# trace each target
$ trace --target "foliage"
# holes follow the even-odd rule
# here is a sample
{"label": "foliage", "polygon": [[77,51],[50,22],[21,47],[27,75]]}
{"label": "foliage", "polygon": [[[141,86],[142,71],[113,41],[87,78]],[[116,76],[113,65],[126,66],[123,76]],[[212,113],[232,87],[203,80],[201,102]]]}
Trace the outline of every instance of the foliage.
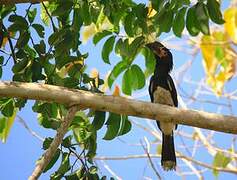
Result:
{"label": "foliage", "polygon": [[[146,78],[153,72],[155,62],[153,54],[145,47],[146,43],[153,41],[163,33],[168,33],[172,30],[177,37],[182,37],[185,26],[191,36],[202,34],[202,49],[206,66],[205,66],[210,82],[215,78],[215,85],[211,85],[219,94],[224,82],[233,76],[233,70],[229,70],[233,63],[233,58],[227,53],[233,49],[228,45],[204,45],[213,41],[224,41],[231,37],[236,44],[236,23],[234,26],[234,18],[229,18],[237,14],[233,8],[226,11],[223,20],[218,1],[214,0],[201,0],[193,4],[188,0],[158,0],[151,0],[149,4],[136,3],[131,0],[114,1],[110,0],[68,0],[62,1],[56,0],[42,3],[40,8],[34,8],[31,3],[28,7],[25,14],[19,13],[15,5],[0,5],[0,45],[3,49],[9,44],[11,52],[9,58],[5,55],[0,57],[0,75],[2,75],[2,67],[12,58],[14,63],[12,67],[13,81],[30,82],[37,82],[101,93],[105,93],[100,87],[107,83],[110,89],[117,78],[122,74],[122,92],[127,95],[131,95],[134,91],[144,87]],[[131,124],[127,116],[110,113],[102,112],[89,110],[78,112],[71,125],[69,131],[71,135],[65,138],[62,144],[63,148],[58,150],[45,171],[51,168],[61,156],[61,164],[57,171],[51,175],[51,179],[59,179],[63,177],[67,179],[99,179],[97,168],[92,161],[96,153],[97,132],[106,124],[107,130],[103,139],[110,140],[130,132]],[[115,52],[121,59],[112,69],[106,82],[97,75],[91,76],[86,71],[86,63],[87,53],[83,54],[80,49],[81,40],[85,42],[92,36],[94,45],[105,39],[101,54],[102,62],[111,64],[110,54]],[[67,107],[59,104],[36,101],[32,108],[34,112],[38,113],[38,122],[42,127],[56,130],[60,125],[61,120],[67,112]],[[26,100],[5,98],[0,101],[2,116],[0,120],[0,138],[5,142],[17,111],[24,107]],[[222,24],[226,21],[225,27],[228,34],[228,38],[225,33],[217,32],[210,33],[209,25],[210,21],[217,24]],[[142,70],[139,65],[134,63],[134,59],[139,54],[143,54],[146,68]],[[71,154],[81,161],[81,167],[74,171],[70,158]],[[52,140],[50,137],[44,140],[43,149],[47,149]],[[222,65],[224,72],[215,73],[218,64]],[[230,72],[229,76],[222,77],[226,72]],[[38,20],[39,13],[42,21]],[[46,28],[50,31],[46,35]]]}

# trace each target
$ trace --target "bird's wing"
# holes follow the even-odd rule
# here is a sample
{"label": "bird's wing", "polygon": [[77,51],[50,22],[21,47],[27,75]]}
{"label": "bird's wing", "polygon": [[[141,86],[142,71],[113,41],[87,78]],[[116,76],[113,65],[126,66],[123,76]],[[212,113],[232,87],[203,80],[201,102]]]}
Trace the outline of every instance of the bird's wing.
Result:
{"label": "bird's wing", "polygon": [[149,93],[151,101],[152,102],[154,102],[154,98],[153,94],[154,88],[154,76],[151,76],[150,80],[149,89]]}

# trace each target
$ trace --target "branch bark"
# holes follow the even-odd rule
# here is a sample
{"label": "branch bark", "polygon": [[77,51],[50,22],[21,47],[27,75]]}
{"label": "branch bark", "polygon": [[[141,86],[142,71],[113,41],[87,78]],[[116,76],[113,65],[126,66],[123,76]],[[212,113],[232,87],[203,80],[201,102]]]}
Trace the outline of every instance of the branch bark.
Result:
{"label": "branch bark", "polygon": [[32,174],[29,178],[29,180],[37,180],[42,173],[44,169],[45,169],[56,152],[58,147],[62,142],[64,136],[67,132],[73,118],[74,118],[75,114],[78,110],[78,106],[74,106],[70,108],[67,115],[63,120],[61,126],[57,129],[57,133],[54,139],[50,145],[50,146],[43,155],[42,158],[39,163],[38,162]]}
{"label": "branch bark", "polygon": [[105,111],[139,117],[153,119],[159,119],[159,121],[168,122],[172,122],[185,125],[208,129],[218,131],[229,133],[237,134],[237,117],[223,115],[201,111],[181,109],[164,105],[129,99],[124,97],[112,96],[104,95],[80,90],[70,89],[63,87],[48,85],[44,84],[28,83],[14,82],[0,81],[0,97],[12,97],[30,99],[41,100],[43,101],[54,102],[71,105],[79,105],[80,107],[91,108],[95,110]]}

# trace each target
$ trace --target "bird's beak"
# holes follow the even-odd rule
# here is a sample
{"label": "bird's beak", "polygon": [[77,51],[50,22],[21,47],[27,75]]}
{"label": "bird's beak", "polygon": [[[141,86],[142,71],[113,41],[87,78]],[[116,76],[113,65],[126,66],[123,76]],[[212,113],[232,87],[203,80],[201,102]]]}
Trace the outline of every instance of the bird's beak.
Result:
{"label": "bird's beak", "polygon": [[152,44],[154,43],[149,43],[144,46],[149,47],[147,48],[152,49]]}

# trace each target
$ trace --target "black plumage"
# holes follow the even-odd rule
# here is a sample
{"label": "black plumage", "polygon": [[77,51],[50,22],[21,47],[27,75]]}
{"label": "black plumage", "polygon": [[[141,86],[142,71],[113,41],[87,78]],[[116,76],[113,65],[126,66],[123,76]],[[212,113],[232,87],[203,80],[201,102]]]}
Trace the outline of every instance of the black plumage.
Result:
{"label": "black plumage", "polygon": [[[175,86],[172,78],[169,73],[170,73],[173,67],[173,58],[171,52],[159,42],[155,42],[147,44],[147,47],[154,53],[156,60],[156,64],[154,73],[151,78],[149,88],[149,94],[152,101],[150,102],[163,104],[177,107],[178,105],[177,94]],[[157,124],[162,133],[162,147],[161,160],[161,164],[164,170],[171,170],[175,169],[176,165],[176,158],[174,144],[173,130],[177,128],[177,125],[170,122],[168,123],[162,123],[157,120]]]}

